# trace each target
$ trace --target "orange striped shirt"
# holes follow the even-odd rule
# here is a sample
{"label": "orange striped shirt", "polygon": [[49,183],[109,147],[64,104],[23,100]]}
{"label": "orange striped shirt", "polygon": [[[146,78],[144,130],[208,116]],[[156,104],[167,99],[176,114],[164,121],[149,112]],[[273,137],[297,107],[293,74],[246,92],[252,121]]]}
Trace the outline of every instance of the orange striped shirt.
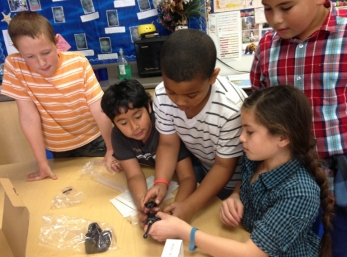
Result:
{"label": "orange striped shirt", "polygon": [[101,134],[97,125],[89,109],[89,105],[100,99],[103,94],[102,90],[87,59],[81,54],[77,52],[59,52],[59,61],[56,72],[50,77],[43,77],[39,74],[28,67],[24,59],[18,53],[9,55],[6,59],[1,93],[18,100],[30,100],[34,102],[40,114],[41,118],[44,141],[47,149],[52,151],[59,152],[75,149],[92,141]]}

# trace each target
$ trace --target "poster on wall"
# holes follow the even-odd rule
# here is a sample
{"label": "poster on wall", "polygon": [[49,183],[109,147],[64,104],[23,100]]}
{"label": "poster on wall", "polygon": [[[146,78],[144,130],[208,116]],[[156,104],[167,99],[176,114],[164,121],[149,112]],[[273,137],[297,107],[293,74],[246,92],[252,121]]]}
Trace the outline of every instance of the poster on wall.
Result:
{"label": "poster on wall", "polygon": [[262,5],[261,0],[214,0],[213,3],[213,8],[215,13],[223,12],[240,10],[245,9],[255,8],[262,7]]}
{"label": "poster on wall", "polygon": [[228,12],[212,14],[209,17],[208,28],[209,34],[213,40],[215,44],[217,51],[217,57],[220,59],[231,59],[229,58],[238,59],[241,57],[241,48],[240,39],[241,35],[240,30],[240,16],[239,11],[234,11],[232,12]]}

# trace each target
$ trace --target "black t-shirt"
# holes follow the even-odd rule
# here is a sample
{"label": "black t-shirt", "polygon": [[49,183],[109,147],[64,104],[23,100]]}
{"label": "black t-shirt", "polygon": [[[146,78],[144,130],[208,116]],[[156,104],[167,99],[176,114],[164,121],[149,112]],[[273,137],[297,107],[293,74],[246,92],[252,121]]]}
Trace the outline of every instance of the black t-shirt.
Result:
{"label": "black t-shirt", "polygon": [[[156,154],[156,150],[158,145],[159,137],[159,133],[155,127],[155,117],[153,111],[150,115],[152,123],[152,127],[150,135],[145,144],[143,144],[141,140],[137,140],[124,136],[122,132],[115,126],[113,128],[111,137],[112,141],[112,145],[114,152],[114,157],[121,161],[130,159],[137,158],[139,163],[143,165],[154,167],[155,165]],[[181,142],[180,149],[178,159],[180,161],[190,156],[191,154],[187,149],[182,141]]]}

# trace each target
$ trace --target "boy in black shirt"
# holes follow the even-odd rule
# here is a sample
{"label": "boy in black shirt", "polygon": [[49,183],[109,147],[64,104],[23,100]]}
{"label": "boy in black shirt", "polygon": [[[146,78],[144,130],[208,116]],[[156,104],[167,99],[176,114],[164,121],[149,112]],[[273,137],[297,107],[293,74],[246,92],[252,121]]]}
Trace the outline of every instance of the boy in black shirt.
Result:
{"label": "boy in black shirt", "polygon": [[[146,92],[143,86],[137,80],[123,80],[117,84],[111,86],[106,90],[101,102],[102,110],[108,116],[115,126],[112,131],[112,144],[115,156],[120,163],[126,175],[128,187],[130,191],[139,212],[139,218],[141,226],[144,226],[147,216],[143,211],[141,207],[141,202],[147,191],[146,179],[141,169],[140,164],[154,167],[158,142],[159,138],[159,134],[155,127],[155,118],[152,109],[152,104],[150,95]],[[190,157],[190,153],[181,141],[181,145],[177,162],[176,170],[180,186],[175,198],[175,202],[184,201],[196,188],[196,180]],[[173,209],[172,215],[180,217],[180,210]],[[172,209],[168,206],[163,211]]]}

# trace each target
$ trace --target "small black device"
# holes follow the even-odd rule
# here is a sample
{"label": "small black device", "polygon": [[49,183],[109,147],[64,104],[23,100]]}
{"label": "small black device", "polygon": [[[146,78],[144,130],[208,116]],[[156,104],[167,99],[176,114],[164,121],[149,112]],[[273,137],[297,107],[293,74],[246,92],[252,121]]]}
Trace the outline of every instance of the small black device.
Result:
{"label": "small black device", "polygon": [[166,40],[167,36],[163,36],[161,37],[147,38],[143,38],[139,40],[134,41],[138,71],[139,76],[142,77],[157,76],[161,76],[160,57],[161,47],[165,40]]}
{"label": "small black device", "polygon": [[85,244],[85,250],[87,254],[91,254],[100,253],[107,251],[111,245],[112,235],[110,231],[102,230],[96,222],[89,224],[88,229],[88,231],[86,235]]}
{"label": "small black device", "polygon": [[[151,210],[150,211],[147,218],[146,223],[148,226],[146,231],[144,235],[142,236],[146,239],[148,237],[148,233],[152,224],[157,221],[161,219],[154,216],[158,213]],[[153,201],[152,200],[146,203],[145,202],[145,207],[149,209],[153,209],[153,208],[157,207],[157,204]]]}

